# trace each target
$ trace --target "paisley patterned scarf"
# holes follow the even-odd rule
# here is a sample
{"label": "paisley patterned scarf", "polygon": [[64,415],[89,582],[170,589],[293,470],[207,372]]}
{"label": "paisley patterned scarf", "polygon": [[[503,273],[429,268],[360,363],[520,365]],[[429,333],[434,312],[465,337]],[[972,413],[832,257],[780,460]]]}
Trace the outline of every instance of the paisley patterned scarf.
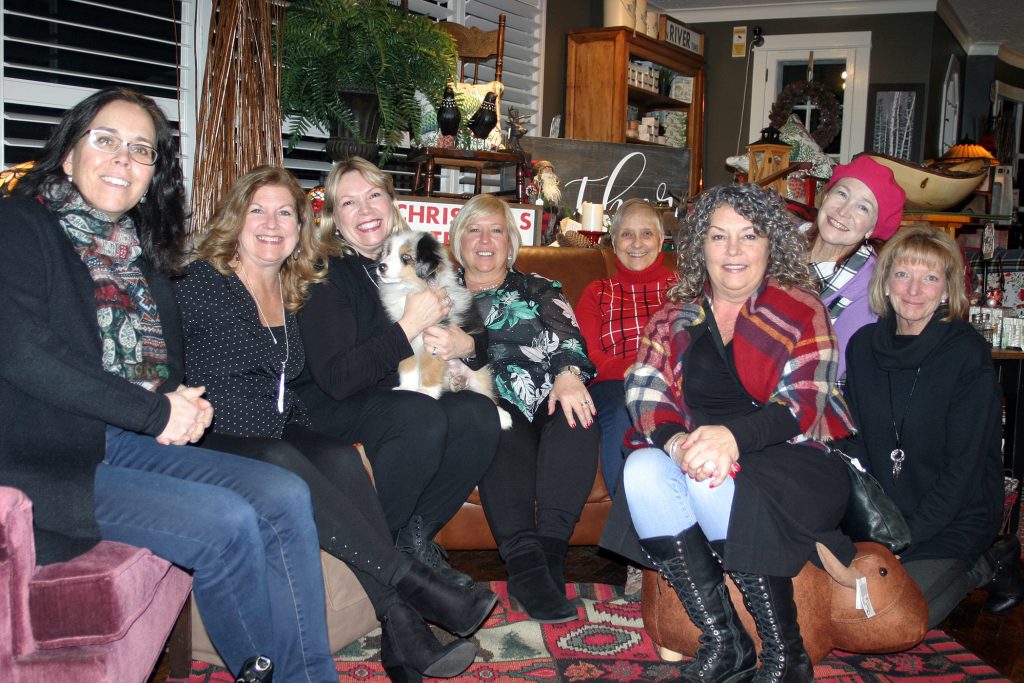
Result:
{"label": "paisley patterned scarf", "polygon": [[102,363],[105,370],[149,390],[155,390],[169,377],[168,356],[156,303],[150,293],[148,284],[137,262],[142,250],[135,227],[128,215],[113,223],[104,212],[91,207],[69,182],[48,187],[39,199],[56,215],[66,235],[88,269],[95,286],[94,293],[97,320],[102,342]]}

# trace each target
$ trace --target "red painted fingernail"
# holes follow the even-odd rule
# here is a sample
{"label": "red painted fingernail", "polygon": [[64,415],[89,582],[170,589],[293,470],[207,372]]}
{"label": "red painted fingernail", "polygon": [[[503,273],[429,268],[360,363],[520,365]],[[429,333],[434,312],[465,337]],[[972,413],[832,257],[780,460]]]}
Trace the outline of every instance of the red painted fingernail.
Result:
{"label": "red painted fingernail", "polygon": [[715,483],[714,485],[713,483],[709,485],[710,490],[711,489],[715,488]]}
{"label": "red painted fingernail", "polygon": [[730,469],[734,472],[738,473],[742,469],[741,466],[737,463],[733,463]]}
{"label": "red painted fingernail", "polygon": [[734,479],[736,478],[736,473],[737,472],[733,471],[729,473],[729,476]]}

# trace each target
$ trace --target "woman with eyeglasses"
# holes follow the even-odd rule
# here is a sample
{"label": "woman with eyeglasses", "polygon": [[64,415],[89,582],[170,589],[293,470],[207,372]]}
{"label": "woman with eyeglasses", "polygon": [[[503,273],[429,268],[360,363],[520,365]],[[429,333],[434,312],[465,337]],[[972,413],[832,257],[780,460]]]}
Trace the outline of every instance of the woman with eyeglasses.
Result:
{"label": "woman with eyeglasses", "polygon": [[182,386],[182,341],[178,311],[169,279],[179,268],[185,215],[184,189],[171,128],[156,104],[142,93],[110,86],[83,100],[62,117],[31,170],[0,203],[0,286],[6,294],[0,299],[0,483],[21,489],[33,499],[37,561],[42,564],[66,560],[89,549],[102,538],[140,546],[192,572],[194,594],[206,628],[228,667],[236,673],[253,654],[271,657],[278,680],[323,683],[338,681],[328,644],[318,543],[308,488],[298,476],[269,464],[192,446],[210,426],[213,414],[202,387]]}

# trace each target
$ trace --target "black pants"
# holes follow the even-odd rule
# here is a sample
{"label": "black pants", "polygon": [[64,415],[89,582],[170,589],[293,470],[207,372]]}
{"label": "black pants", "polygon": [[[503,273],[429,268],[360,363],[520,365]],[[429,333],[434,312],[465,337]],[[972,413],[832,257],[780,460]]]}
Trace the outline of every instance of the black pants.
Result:
{"label": "black pants", "polygon": [[503,557],[507,558],[536,542],[538,535],[568,541],[578,521],[596,476],[600,430],[596,420],[588,429],[577,423],[576,429],[570,427],[559,404],[551,417],[547,413],[546,404],[540,408],[531,423],[517,408],[502,399],[502,405],[513,417],[513,428],[502,432],[494,461],[479,486],[484,511]]}
{"label": "black pants", "polygon": [[420,393],[373,386],[335,404],[330,414],[318,413],[313,418],[316,429],[346,441],[362,443],[372,464],[377,490],[389,528],[393,536],[416,514],[429,524],[442,525],[454,516],[490,465],[497,447],[500,428],[496,409],[489,399],[471,392],[447,393],[437,400]]}
{"label": "black pants", "polygon": [[356,449],[347,442],[293,425],[285,427],[283,439],[239,437],[210,433],[200,442],[203,447],[247,457],[276,465],[299,475],[309,486],[320,545],[325,551],[343,561],[350,567],[366,592],[379,618],[399,599],[391,585],[405,573],[396,576],[396,570],[408,567],[410,560],[395,548],[378,499]]}

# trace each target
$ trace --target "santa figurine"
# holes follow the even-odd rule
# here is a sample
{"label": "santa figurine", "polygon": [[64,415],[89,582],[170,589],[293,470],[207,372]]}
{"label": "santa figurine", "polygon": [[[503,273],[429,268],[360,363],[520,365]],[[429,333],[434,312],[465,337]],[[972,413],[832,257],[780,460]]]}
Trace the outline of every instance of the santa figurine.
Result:
{"label": "santa figurine", "polygon": [[541,245],[548,245],[555,241],[558,235],[559,215],[562,196],[558,178],[551,163],[546,160],[534,160],[532,164],[533,177],[526,189],[528,197],[532,203],[542,206],[543,210],[541,225]]}

